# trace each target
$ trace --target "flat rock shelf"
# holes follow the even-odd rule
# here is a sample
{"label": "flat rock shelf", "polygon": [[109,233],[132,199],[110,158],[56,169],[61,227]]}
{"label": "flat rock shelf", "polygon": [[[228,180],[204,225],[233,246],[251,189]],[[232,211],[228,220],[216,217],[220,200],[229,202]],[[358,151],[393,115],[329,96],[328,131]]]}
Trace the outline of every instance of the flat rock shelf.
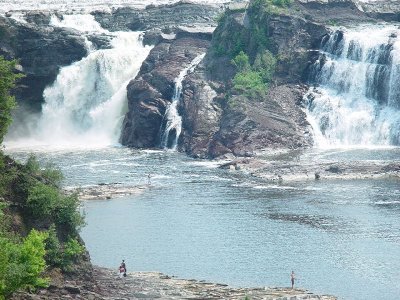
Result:
{"label": "flat rock shelf", "polygon": [[91,286],[90,291],[87,290],[87,285],[76,282],[70,281],[67,285],[40,291],[38,295],[29,295],[29,298],[14,298],[17,299],[62,299],[86,299],[90,300],[101,299],[113,300],[146,299],[232,299],[273,300],[277,299],[282,300],[312,299],[329,300],[337,300],[334,296],[314,294],[306,290],[297,288],[293,289],[287,287],[279,288],[234,288],[224,284],[212,283],[190,279],[180,279],[157,272],[128,272],[127,278],[119,278],[117,274],[117,270],[95,267],[93,274],[94,285]]}

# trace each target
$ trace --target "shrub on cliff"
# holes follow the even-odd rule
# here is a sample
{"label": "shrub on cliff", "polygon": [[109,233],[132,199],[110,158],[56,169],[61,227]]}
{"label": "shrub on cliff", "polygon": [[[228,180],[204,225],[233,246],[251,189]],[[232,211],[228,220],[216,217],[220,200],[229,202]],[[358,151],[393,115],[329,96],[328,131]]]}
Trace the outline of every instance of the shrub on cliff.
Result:
{"label": "shrub on cliff", "polygon": [[270,51],[266,50],[257,55],[253,65],[250,65],[248,55],[242,51],[232,60],[232,64],[236,67],[238,71],[233,79],[233,86],[236,91],[242,93],[248,97],[253,98],[263,98],[267,91],[268,85],[272,79],[275,70],[276,60]]}
{"label": "shrub on cliff", "polygon": [[0,233],[0,300],[6,299],[14,292],[20,289],[33,289],[39,287],[46,287],[48,283],[47,279],[41,276],[45,269],[46,265],[44,257],[45,253],[45,248],[44,241],[47,237],[47,233],[39,232],[33,229],[26,238],[25,238],[20,242],[16,242],[11,238],[6,236],[4,232]]}
{"label": "shrub on cliff", "polygon": [[51,165],[47,165],[45,169],[40,169],[39,164],[34,156],[32,156],[27,160],[26,168],[30,173],[30,174],[38,179],[32,179],[28,191],[28,195],[26,204],[29,214],[35,219],[47,219],[50,223],[54,223],[65,228],[72,233],[75,233],[84,223],[84,219],[78,210],[79,204],[79,200],[77,194],[65,195],[60,191],[62,173]]}
{"label": "shrub on cliff", "polygon": [[64,271],[70,271],[73,265],[80,256],[85,251],[85,247],[81,245],[77,239],[70,236],[64,244],[62,245],[58,239],[55,225],[53,224],[48,231],[48,235],[45,242],[46,246],[46,254],[45,258],[47,263],[52,266],[61,268]]}
{"label": "shrub on cliff", "polygon": [[16,103],[14,97],[10,95],[10,91],[14,86],[17,79],[22,77],[23,75],[14,73],[16,62],[15,60],[11,61],[7,61],[0,55],[0,143],[2,143],[3,139],[12,120],[11,115],[11,110],[15,107]]}

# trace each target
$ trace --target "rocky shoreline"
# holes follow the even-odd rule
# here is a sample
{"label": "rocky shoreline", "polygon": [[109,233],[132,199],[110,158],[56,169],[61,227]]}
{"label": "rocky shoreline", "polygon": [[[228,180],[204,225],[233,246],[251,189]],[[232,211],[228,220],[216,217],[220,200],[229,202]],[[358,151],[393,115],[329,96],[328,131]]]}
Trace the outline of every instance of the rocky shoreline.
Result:
{"label": "rocky shoreline", "polygon": [[113,198],[122,197],[130,195],[137,195],[142,193],[148,189],[151,185],[124,185],[120,183],[112,183],[108,184],[102,184],[91,186],[77,188],[68,188],[63,191],[68,194],[75,192],[78,194],[78,198],[82,201],[91,200],[108,200]]}
{"label": "rocky shoreline", "polygon": [[156,272],[130,272],[126,278],[119,278],[114,270],[98,267],[94,267],[93,274],[93,282],[89,285],[84,282],[70,280],[62,284],[52,284],[49,289],[41,290],[36,294],[29,294],[21,293],[14,296],[13,300],[32,299],[30,300],[49,299],[76,299],[99,300],[105,300],[152,299],[167,299],[171,300],[186,299],[227,299],[238,300],[249,299],[256,300],[260,299],[269,300],[291,300],[308,299],[331,300],[337,299],[336,297],[328,295],[318,295],[301,288],[292,289],[288,287],[274,288],[267,287],[251,288],[237,288],[231,287],[225,284],[212,283],[193,279],[181,279]]}
{"label": "rocky shoreline", "polygon": [[231,160],[220,165],[220,168],[235,171],[244,172],[267,182],[288,182],[299,181],[322,180],[347,180],[370,179],[389,179],[400,180],[400,160],[394,160],[390,161],[366,160],[343,161],[337,160],[327,161],[309,159],[300,151],[277,150],[268,154],[259,154],[258,156],[246,158],[232,158]]}

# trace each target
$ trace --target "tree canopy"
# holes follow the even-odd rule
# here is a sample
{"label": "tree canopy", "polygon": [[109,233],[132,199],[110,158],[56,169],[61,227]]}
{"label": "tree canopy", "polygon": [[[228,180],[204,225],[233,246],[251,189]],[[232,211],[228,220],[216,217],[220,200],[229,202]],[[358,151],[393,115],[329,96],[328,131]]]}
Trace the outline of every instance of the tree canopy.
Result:
{"label": "tree canopy", "polygon": [[16,106],[15,98],[11,94],[11,90],[15,87],[15,83],[17,79],[22,77],[23,75],[15,72],[15,68],[17,61],[13,60],[9,61],[5,60],[4,57],[0,56],[0,143],[2,143],[4,137],[7,132],[8,127],[11,123],[12,119],[11,114],[12,109]]}

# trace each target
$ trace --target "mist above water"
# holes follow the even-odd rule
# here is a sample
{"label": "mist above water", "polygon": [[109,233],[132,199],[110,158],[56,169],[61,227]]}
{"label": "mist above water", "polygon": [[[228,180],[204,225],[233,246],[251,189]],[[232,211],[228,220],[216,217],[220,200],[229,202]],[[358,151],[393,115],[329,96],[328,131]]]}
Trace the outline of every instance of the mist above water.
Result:
{"label": "mist above water", "polygon": [[42,114],[36,124],[31,131],[17,138],[15,132],[7,141],[8,146],[29,145],[33,146],[44,145],[57,148],[80,147],[95,147],[111,145],[118,143],[121,125],[127,104],[127,94],[126,87],[130,80],[136,76],[142,63],[150,51],[152,47],[148,46],[143,46],[140,32],[109,32],[101,28],[91,15],[75,15],[73,16],[65,16],[63,20],[59,20],[53,17],[52,22],[53,26],[69,27],[80,31],[84,34],[90,32],[109,35],[111,39],[111,49],[92,50],[91,43],[87,41],[89,54],[81,60],[61,69],[54,83],[46,88],[43,93],[45,101],[42,107]]}

